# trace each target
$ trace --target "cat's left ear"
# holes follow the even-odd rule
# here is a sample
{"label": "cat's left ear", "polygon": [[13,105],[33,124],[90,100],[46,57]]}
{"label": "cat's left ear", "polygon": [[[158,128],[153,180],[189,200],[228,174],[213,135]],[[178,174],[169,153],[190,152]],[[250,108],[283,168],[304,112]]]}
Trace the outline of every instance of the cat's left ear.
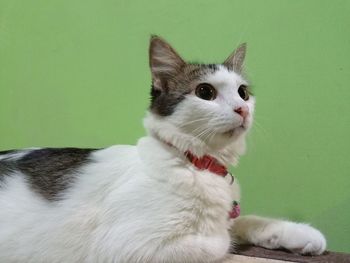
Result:
{"label": "cat's left ear", "polygon": [[155,88],[161,89],[169,78],[171,78],[178,74],[185,65],[186,63],[170,45],[166,41],[161,38],[157,36],[152,36],[150,41],[149,54],[149,62],[152,75],[153,84]]}
{"label": "cat's left ear", "polygon": [[235,71],[235,72],[240,74],[242,71],[244,61],[246,53],[247,45],[246,43],[242,43],[225,61],[223,64],[228,68],[231,70]]}

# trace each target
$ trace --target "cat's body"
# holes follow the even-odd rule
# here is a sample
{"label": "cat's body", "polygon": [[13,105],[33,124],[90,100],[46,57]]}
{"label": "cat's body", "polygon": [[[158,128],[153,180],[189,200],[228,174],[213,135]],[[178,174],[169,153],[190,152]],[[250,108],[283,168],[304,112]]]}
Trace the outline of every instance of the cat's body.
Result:
{"label": "cat's body", "polygon": [[[218,259],[226,253],[230,244],[228,231],[229,223],[227,215],[232,200],[229,182],[218,176],[213,176],[208,172],[200,172],[189,167],[185,158],[169,146],[149,137],[141,139],[137,146],[116,146],[91,152],[80,165],[71,170],[71,175],[75,179],[65,185],[66,189],[47,199],[48,194],[41,193],[30,182],[30,176],[17,172],[3,178],[0,196],[0,262],[165,262],[171,259],[171,249],[180,262],[185,262],[189,257],[183,249],[191,246],[191,242],[184,247],[180,246],[182,236],[195,235],[206,237],[207,241],[205,246],[197,249],[203,249],[199,262],[217,255]],[[166,248],[170,251],[168,255],[158,250]],[[187,253],[195,253],[194,247]],[[29,154],[37,152],[42,150],[32,150]]]}
{"label": "cat's body", "polygon": [[0,153],[0,262],[122,262],[219,262],[236,240],[271,248],[283,247],[301,253],[321,254],[325,248],[325,240],[321,233],[307,225],[255,217],[240,217],[234,220],[228,216],[232,208],[232,200],[239,201],[239,188],[236,179],[231,186],[231,176],[223,177],[207,169],[200,169],[188,159],[188,152],[199,157],[206,155],[224,166],[237,162],[238,157],[244,150],[244,135],[251,125],[255,101],[246,90],[247,82],[239,75],[244,55],[241,47],[222,65],[194,65],[185,63],[168,44],[158,38],[153,38],[151,44],[151,65],[153,81],[151,110],[145,119],[148,136],[140,139],[136,146],[114,146],[104,149],[33,149]]}

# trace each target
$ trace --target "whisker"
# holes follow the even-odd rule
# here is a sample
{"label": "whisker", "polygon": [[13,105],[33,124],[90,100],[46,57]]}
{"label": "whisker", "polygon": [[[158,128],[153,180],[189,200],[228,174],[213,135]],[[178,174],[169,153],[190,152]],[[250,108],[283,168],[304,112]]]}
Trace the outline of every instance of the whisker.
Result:
{"label": "whisker", "polygon": [[207,117],[203,117],[205,118],[202,118],[186,122],[178,126],[180,127],[184,127],[190,124],[191,124],[202,121],[210,120],[211,119]]}

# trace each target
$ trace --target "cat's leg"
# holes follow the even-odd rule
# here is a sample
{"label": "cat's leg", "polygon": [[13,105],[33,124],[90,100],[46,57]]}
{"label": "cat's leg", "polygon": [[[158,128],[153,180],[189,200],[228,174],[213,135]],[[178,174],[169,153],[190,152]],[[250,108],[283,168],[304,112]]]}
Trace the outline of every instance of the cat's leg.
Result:
{"label": "cat's leg", "polygon": [[320,231],[306,224],[266,218],[255,216],[243,216],[236,219],[231,231],[233,236],[233,239],[240,243],[248,243],[271,249],[284,248],[296,253],[318,255],[322,254],[325,250],[326,246],[326,242],[325,238]]}

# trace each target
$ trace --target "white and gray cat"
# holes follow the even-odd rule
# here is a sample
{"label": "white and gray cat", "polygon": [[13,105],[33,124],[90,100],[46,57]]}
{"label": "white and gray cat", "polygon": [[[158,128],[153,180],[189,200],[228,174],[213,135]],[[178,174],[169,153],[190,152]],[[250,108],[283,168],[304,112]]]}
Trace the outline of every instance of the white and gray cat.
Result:
{"label": "white and gray cat", "polygon": [[150,65],[152,76],[151,105],[144,122],[148,135],[140,139],[136,146],[118,145],[103,149],[43,148],[0,152],[0,262],[50,263],[103,262],[131,263],[136,262],[220,262],[236,243],[250,243],[271,249],[284,248],[297,253],[319,255],[325,250],[326,240],[318,230],[306,224],[249,216],[239,216],[239,188],[236,180],[227,173],[226,166],[237,163],[239,155],[244,152],[246,134],[252,124],[255,100],[249,89],[249,85],[242,75],[242,67],[246,49],[244,43],[221,64],[198,64],[185,62],[170,45],[155,35],[150,42]]}

